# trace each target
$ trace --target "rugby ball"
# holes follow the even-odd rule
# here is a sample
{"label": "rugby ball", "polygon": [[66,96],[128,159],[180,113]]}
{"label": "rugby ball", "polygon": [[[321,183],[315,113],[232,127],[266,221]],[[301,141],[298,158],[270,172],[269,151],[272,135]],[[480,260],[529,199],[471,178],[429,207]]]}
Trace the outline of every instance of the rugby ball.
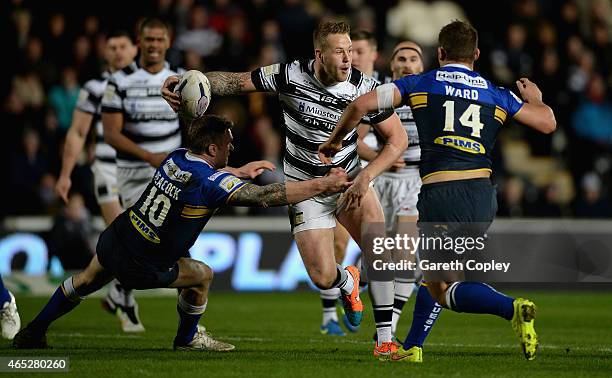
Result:
{"label": "rugby ball", "polygon": [[204,115],[209,105],[211,96],[211,87],[208,79],[202,72],[195,70],[190,70],[183,74],[178,84],[176,85],[175,92],[181,96],[181,105],[178,112],[185,118],[191,120],[200,118]]}

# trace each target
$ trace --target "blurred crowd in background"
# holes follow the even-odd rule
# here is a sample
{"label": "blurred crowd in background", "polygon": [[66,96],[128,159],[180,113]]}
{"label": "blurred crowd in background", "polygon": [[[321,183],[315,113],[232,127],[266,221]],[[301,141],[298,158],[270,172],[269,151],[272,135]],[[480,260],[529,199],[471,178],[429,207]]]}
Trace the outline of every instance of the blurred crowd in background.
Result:
{"label": "blurred crowd in background", "polygon": [[[438,30],[453,19],[467,19],[479,30],[481,54],[475,69],[494,82],[512,89],[519,77],[528,77],[542,88],[544,99],[555,111],[559,129],[551,136],[540,135],[514,123],[502,129],[495,152],[494,176],[499,192],[499,215],[510,217],[568,217],[601,218],[612,217],[610,170],[612,166],[612,0],[516,0],[481,1],[363,0],[305,1],[297,0],[171,0],[141,1],[128,4],[114,0],[90,2],[6,0],[0,12],[4,52],[0,95],[2,135],[0,152],[5,163],[0,215],[54,215],[58,223],[79,234],[82,230],[79,222],[98,211],[93,194],[92,176],[88,166],[94,155],[89,149],[73,173],[73,189],[80,194],[66,207],[53,191],[60,168],[62,147],[81,85],[102,72],[105,34],[121,28],[135,33],[137,22],[146,16],[158,16],[172,27],[172,46],[166,59],[184,69],[246,71],[272,63],[313,57],[312,30],[321,19],[342,16],[350,22],[353,30],[364,29],[375,33],[380,54],[375,69],[387,75],[390,52],[397,41],[409,39],[423,46],[426,69],[437,67],[435,56]],[[274,95],[255,94],[247,96],[214,98],[209,112],[228,116],[235,124],[236,148],[229,161],[233,167],[255,159],[268,159],[280,168],[259,178],[258,183],[281,182],[284,133],[278,100]],[[283,209],[266,209],[265,214],[283,214]],[[262,210],[242,210],[251,214],[262,214]]]}

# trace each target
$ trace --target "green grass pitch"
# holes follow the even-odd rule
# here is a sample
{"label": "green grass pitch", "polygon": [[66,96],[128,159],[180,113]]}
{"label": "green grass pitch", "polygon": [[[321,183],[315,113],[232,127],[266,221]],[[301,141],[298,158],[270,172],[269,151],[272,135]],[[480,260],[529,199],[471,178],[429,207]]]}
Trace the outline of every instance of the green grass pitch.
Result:
{"label": "green grass pitch", "polygon": [[[85,376],[170,376],[174,377],[221,376],[343,377],[390,376],[466,376],[577,377],[612,376],[612,293],[598,292],[530,292],[525,295],[535,301],[538,306],[536,325],[540,338],[540,350],[536,360],[529,362],[524,359],[508,322],[493,316],[460,314],[444,310],[426,345],[423,364],[385,363],[373,359],[371,338],[374,331],[372,314],[368,300],[364,299],[366,311],[360,333],[340,337],[319,335],[320,301],[316,292],[282,293],[218,293],[212,292],[207,311],[202,321],[213,335],[236,345],[236,350],[228,353],[198,352],[173,352],[172,343],[177,324],[176,299],[172,297],[139,297],[141,318],[147,329],[143,334],[123,334],[113,316],[102,311],[98,297],[88,299],[70,314],[55,323],[47,336],[53,349],[46,351],[18,351],[10,349],[8,340],[0,343],[0,356],[70,356],[70,375]],[[47,299],[23,297],[17,297],[23,324],[28,323]],[[404,337],[410,324],[414,299],[410,299],[400,323],[399,335]]]}

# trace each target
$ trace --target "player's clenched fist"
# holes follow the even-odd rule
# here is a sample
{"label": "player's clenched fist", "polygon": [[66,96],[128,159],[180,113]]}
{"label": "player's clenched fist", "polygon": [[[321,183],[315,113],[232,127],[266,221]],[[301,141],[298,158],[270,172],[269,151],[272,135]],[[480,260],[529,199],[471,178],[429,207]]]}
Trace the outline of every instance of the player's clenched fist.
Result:
{"label": "player's clenched fist", "polygon": [[342,168],[332,168],[327,175],[323,177],[324,182],[326,187],[326,193],[334,193],[341,192],[345,190],[353,184],[349,179],[346,171]]}
{"label": "player's clenched fist", "polygon": [[529,103],[538,102],[542,102],[542,93],[535,83],[531,82],[528,78],[522,78],[518,80],[517,79],[516,83],[520,93],[525,102]]}
{"label": "player's clenched fist", "polygon": [[342,147],[342,143],[332,143],[328,140],[320,145],[318,151],[319,157],[321,161],[325,164],[330,164],[334,156],[340,151]]}

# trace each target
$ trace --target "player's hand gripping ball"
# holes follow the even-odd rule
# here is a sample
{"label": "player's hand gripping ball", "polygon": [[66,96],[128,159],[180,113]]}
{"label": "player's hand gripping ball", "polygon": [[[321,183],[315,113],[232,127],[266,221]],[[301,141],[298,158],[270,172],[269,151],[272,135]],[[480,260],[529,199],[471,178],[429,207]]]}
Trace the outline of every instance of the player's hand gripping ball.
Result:
{"label": "player's hand gripping ball", "polygon": [[204,115],[209,105],[211,96],[211,87],[208,79],[202,72],[195,70],[191,70],[183,74],[179,82],[176,86],[175,92],[181,96],[181,105],[178,112],[185,118],[191,120],[198,119]]}

